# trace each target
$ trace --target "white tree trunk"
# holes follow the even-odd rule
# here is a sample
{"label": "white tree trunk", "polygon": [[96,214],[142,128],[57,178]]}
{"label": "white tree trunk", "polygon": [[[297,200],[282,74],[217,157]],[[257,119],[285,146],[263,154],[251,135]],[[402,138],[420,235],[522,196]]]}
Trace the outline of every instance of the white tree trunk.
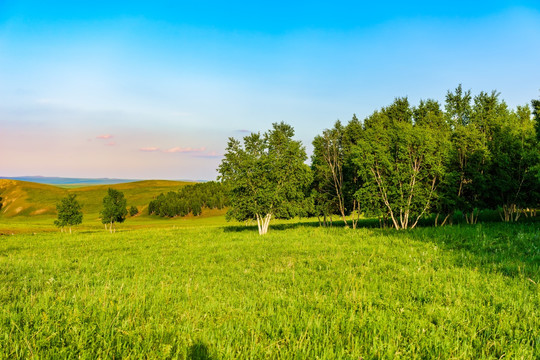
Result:
{"label": "white tree trunk", "polygon": [[259,234],[261,235],[265,235],[268,231],[269,225],[272,215],[270,212],[269,214],[265,214],[267,215],[263,217],[261,215],[257,214],[256,215],[257,222]]}

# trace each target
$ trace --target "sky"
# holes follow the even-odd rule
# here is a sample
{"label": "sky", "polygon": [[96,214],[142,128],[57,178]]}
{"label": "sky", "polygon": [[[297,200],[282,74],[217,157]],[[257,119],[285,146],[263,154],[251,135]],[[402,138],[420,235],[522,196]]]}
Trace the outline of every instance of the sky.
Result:
{"label": "sky", "polygon": [[540,1],[383,1],[366,3],[357,1],[248,1],[50,1],[0,0],[0,177],[28,175],[101,178],[214,180],[229,137],[241,138],[251,132],[264,132],[281,120],[295,127],[295,138],[302,141],[309,155],[313,138],[338,120],[347,123],[355,113],[360,120],[399,97],[407,96],[413,105],[428,97],[443,102],[447,91],[461,84],[474,92],[497,90],[511,108],[540,97]]}

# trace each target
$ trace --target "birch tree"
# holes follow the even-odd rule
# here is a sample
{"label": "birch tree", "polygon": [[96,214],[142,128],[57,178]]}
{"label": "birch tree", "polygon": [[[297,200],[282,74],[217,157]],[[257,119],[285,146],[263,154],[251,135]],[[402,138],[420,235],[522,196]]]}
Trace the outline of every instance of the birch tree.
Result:
{"label": "birch tree", "polygon": [[83,216],[81,204],[76,200],[76,194],[70,194],[64,198],[56,205],[57,213],[57,220],[54,221],[54,224],[61,229],[62,233],[66,225],[69,229],[70,235],[72,232],[72,226],[82,223]]}
{"label": "birch tree", "polygon": [[444,172],[444,150],[447,146],[446,138],[439,129],[421,124],[417,125],[413,124],[413,113],[406,98],[396,99],[392,105],[375,113],[365,121],[364,136],[356,147],[356,163],[360,169],[359,174],[363,179],[361,194],[363,208],[377,210],[383,213],[385,209],[395,228],[399,229],[414,228],[422,216],[428,212],[435,196],[436,189]]}
{"label": "birch tree", "polygon": [[317,190],[322,198],[324,195],[328,200],[326,205],[330,208],[334,206],[341,216],[345,226],[348,226],[346,216],[347,210],[344,195],[344,157],[342,141],[344,129],[338,120],[332,129],[327,129],[323,131],[322,135],[317,135],[313,141],[314,151],[312,158],[312,168],[314,179],[317,183]]}
{"label": "birch tree", "polygon": [[107,229],[107,225],[109,225],[109,230],[111,233],[116,230],[115,223],[120,223],[124,222],[128,213],[127,206],[127,202],[125,198],[123,193],[115,189],[109,188],[107,194],[103,200],[103,208],[101,212],[102,223],[105,225],[105,229]]}
{"label": "birch tree", "polygon": [[273,128],[264,134],[253,133],[243,138],[243,143],[236,139],[229,138],[225,156],[218,169],[220,174],[219,178],[225,185],[229,194],[230,207],[227,213],[227,218],[242,221],[253,219],[257,221],[259,234],[264,236],[268,231],[271,218],[290,218],[303,213],[303,202],[307,188],[311,180],[311,173],[309,167],[304,163],[307,158],[305,150],[300,141],[293,140],[294,132],[292,126],[282,123],[273,123]]}

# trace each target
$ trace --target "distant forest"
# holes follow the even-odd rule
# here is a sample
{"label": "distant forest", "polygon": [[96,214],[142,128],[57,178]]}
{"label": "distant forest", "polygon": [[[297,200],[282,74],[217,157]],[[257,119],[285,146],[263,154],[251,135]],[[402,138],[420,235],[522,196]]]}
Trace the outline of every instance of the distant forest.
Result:
{"label": "distant forest", "polygon": [[[293,128],[285,124],[274,124],[274,130],[263,135],[253,134],[244,138],[244,145],[232,138],[219,170],[221,183],[213,182],[183,187],[180,191],[161,195],[149,204],[149,213],[164,216],[199,215],[204,207],[212,208],[231,207],[230,216],[240,219],[271,217],[317,216],[324,225],[334,216],[341,217],[344,223],[356,227],[359,215],[377,217],[384,223],[399,229],[415,227],[420,219],[428,215],[434,215],[436,226],[451,223],[457,212],[468,223],[475,223],[481,210],[497,210],[502,221],[516,221],[522,216],[534,214],[540,203],[540,100],[532,100],[531,104],[509,108],[496,91],[480,93],[474,96],[460,86],[447,92],[444,106],[434,100],[423,100],[413,107],[406,98],[396,98],[392,104],[375,111],[361,122],[355,115],[346,125],[337,120],[333,127],[325,130],[312,141],[314,149],[310,166],[301,165],[306,159],[304,146],[292,140]],[[299,180],[284,187],[288,192],[271,192],[284,184],[290,177]],[[298,159],[300,164],[294,172],[287,171]],[[266,178],[267,172],[275,172],[274,179]],[[279,201],[269,201],[270,197],[279,197]],[[277,166],[284,158],[288,160]]]}
{"label": "distant forest", "polygon": [[178,192],[169,192],[165,194],[161,194],[154,200],[149,203],[148,210],[150,215],[154,214],[159,216],[166,217],[186,216],[190,213],[196,216],[201,215],[203,208],[214,209],[221,209],[228,205],[222,183],[212,181],[209,182],[183,186]]}

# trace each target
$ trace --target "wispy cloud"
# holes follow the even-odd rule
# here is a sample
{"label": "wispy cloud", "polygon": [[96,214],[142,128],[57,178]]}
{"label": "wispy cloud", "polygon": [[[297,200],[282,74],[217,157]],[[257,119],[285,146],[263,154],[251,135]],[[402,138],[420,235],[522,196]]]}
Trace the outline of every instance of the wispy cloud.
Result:
{"label": "wispy cloud", "polygon": [[244,129],[240,129],[236,130],[237,133],[248,134],[252,133],[251,132],[250,130]]}
{"label": "wispy cloud", "polygon": [[95,138],[100,139],[105,139],[103,140],[111,139],[113,136],[109,134],[103,134],[105,135],[100,135]]}
{"label": "wispy cloud", "polygon": [[220,154],[214,151],[209,152],[200,154],[193,155],[196,157],[205,158],[222,158],[223,156],[223,154]]}
{"label": "wispy cloud", "polygon": [[111,141],[111,142],[106,143],[107,146],[115,146],[116,144],[116,143]]}
{"label": "wispy cloud", "polygon": [[154,152],[159,151],[159,148],[155,147],[143,147],[139,149],[139,151],[148,152]]}
{"label": "wispy cloud", "polygon": [[205,147],[198,148],[184,147],[183,147],[175,147],[163,151],[163,152],[170,153],[201,153],[207,150],[206,149]]}

